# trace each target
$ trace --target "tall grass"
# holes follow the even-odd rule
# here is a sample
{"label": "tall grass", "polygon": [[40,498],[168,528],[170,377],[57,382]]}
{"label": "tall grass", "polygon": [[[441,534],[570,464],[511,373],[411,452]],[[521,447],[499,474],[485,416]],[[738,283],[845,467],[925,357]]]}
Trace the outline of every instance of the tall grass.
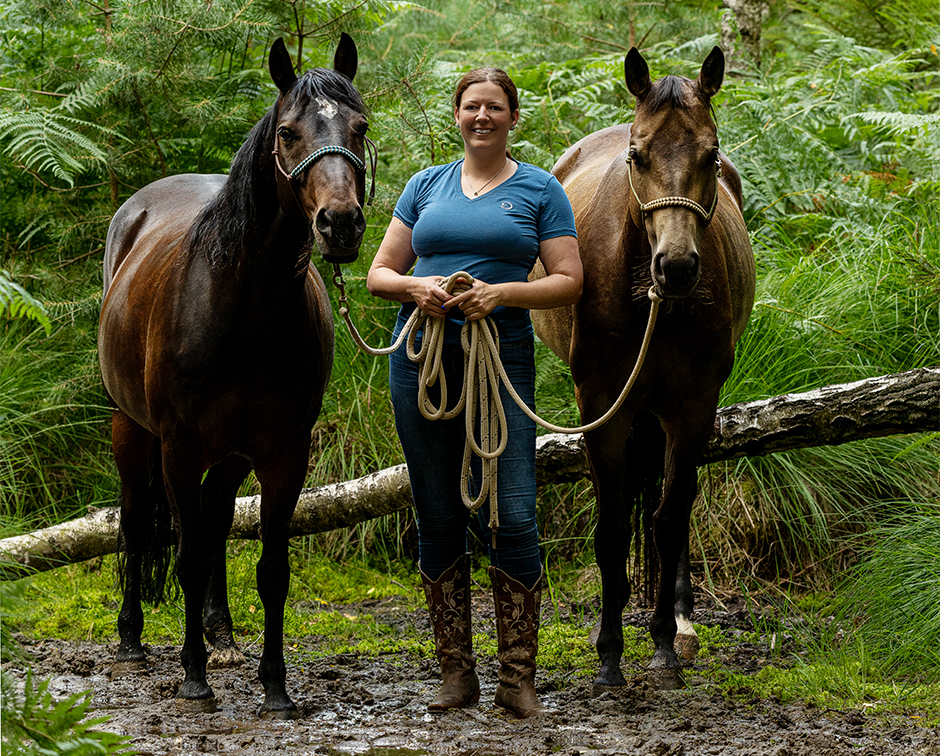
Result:
{"label": "tall grass", "polygon": [[866,649],[865,663],[868,670],[882,676],[902,676],[914,682],[940,680],[940,500],[906,511],[904,517],[896,517],[871,531],[860,546],[860,561],[844,578],[837,593],[835,629],[847,650]]}
{"label": "tall grass", "polygon": [[[762,398],[940,363],[940,326],[936,293],[940,280],[940,201],[916,205],[895,200],[885,211],[882,206],[848,220],[821,218],[827,232],[813,234],[813,247],[800,235],[807,221],[803,215],[765,225],[753,236],[760,270],[756,307],[739,349],[735,369],[724,390],[723,403]],[[902,436],[861,441],[839,447],[806,449],[712,465],[703,482],[704,498],[698,511],[699,561],[710,563],[709,572],[727,578],[742,571],[767,581],[782,577],[806,588],[828,580],[857,559],[856,547],[842,540],[938,497],[938,440]]]}
{"label": "tall grass", "polygon": [[13,323],[0,331],[0,470],[0,530],[19,530],[42,526],[84,514],[89,506],[113,505],[117,495],[107,433],[109,416],[94,359],[94,347],[88,340],[89,302],[83,301],[73,304],[53,306],[53,336],[46,338],[33,324]]}

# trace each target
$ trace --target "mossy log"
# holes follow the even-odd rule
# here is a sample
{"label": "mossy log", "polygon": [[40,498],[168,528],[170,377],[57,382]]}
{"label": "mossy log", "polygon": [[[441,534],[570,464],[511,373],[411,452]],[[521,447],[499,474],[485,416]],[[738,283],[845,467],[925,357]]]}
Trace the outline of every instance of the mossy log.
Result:
{"label": "mossy log", "polygon": [[[940,432],[940,368],[926,368],[724,407],[716,415],[715,432],[704,454],[702,464],[747,456],[756,456],[787,450],[845,443],[867,438],[903,434]],[[406,465],[399,465],[350,481],[303,490],[291,523],[291,535],[296,536],[344,528],[410,507],[411,494]],[[0,540],[0,577],[7,578],[89,559],[116,551],[119,516],[117,507],[94,510],[84,517],[20,536]],[[554,434],[539,437],[537,444],[537,472],[540,485],[581,479],[589,475],[582,435]],[[230,538],[253,539],[259,536],[260,496],[238,498]]]}

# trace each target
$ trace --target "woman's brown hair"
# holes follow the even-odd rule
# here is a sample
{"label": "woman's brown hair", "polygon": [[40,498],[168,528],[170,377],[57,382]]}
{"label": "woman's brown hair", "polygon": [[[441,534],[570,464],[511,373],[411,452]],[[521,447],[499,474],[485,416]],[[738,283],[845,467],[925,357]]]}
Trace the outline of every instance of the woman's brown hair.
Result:
{"label": "woman's brown hair", "polygon": [[465,74],[457,84],[454,95],[454,109],[459,109],[464,91],[473,84],[485,82],[491,82],[497,84],[506,94],[511,111],[517,111],[519,107],[518,95],[516,87],[509,75],[501,69],[490,67],[485,67],[472,70]]}

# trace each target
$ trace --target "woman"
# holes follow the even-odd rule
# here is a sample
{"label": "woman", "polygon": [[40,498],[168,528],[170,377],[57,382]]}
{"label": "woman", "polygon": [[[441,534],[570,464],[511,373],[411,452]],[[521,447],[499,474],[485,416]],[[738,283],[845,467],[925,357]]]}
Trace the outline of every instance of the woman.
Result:
{"label": "woman", "polygon": [[[443,360],[447,385],[459,387],[463,381],[463,354],[459,337],[462,323],[490,316],[499,331],[500,357],[516,390],[530,407],[534,407],[533,333],[527,310],[571,305],[581,297],[582,273],[572,209],[558,181],[540,168],[513,160],[507,152],[508,137],[519,119],[517,90],[508,75],[497,68],[480,68],[465,75],[456,87],[453,112],[464,143],[464,158],[448,165],[428,167],[411,178],[403,193],[367,277],[371,294],[402,303],[395,336],[416,306],[433,318],[446,318]],[[460,496],[465,419],[429,421],[422,416],[417,405],[417,368],[400,349],[391,356],[390,381],[397,428],[408,465],[419,530],[419,569],[424,585],[442,673],[442,689],[428,707],[431,712],[464,707],[480,700],[471,641],[470,614],[470,564],[466,541],[469,513]],[[534,691],[542,571],[536,522],[535,425],[500,388],[508,422],[508,444],[498,461],[499,529],[493,534],[489,570],[496,604],[500,670],[495,702],[523,718],[545,711]],[[473,276],[472,287],[455,295],[446,292],[440,282],[458,270]],[[538,257],[546,270],[545,277],[530,283],[526,279]]]}

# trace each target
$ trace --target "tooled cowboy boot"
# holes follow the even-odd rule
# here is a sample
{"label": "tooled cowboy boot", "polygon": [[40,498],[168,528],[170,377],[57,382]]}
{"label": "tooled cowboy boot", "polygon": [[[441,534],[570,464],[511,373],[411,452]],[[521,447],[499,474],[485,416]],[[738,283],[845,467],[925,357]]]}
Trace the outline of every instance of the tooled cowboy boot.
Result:
{"label": "tooled cowboy boot", "polygon": [[431,581],[419,568],[427,600],[435,641],[435,649],[441,667],[442,683],[440,691],[428,706],[428,711],[442,711],[454,708],[461,708],[479,702],[480,688],[475,668],[476,658],[472,651],[470,596],[470,554],[464,554],[435,581]]}
{"label": "tooled cowboy boot", "polygon": [[532,588],[527,589],[522,583],[513,579],[500,569],[491,566],[489,570],[496,609],[499,669],[495,700],[496,704],[513,712],[519,718],[526,718],[551,711],[540,703],[536,695],[534,684],[536,669],[542,575],[538,578]]}

